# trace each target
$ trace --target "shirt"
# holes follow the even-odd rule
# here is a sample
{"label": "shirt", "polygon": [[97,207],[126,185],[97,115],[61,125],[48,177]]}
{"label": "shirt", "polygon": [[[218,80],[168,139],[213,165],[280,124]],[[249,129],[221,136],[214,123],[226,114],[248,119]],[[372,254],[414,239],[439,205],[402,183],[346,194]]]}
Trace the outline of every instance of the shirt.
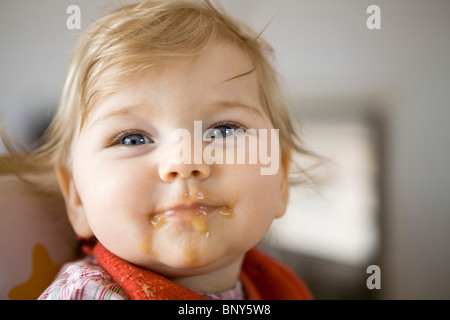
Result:
{"label": "shirt", "polygon": [[[98,265],[94,257],[89,256],[81,260],[74,262],[65,264],[54,281],[41,295],[37,300],[128,300],[128,297],[121,287],[114,281],[111,275]],[[244,300],[244,294],[240,280],[232,290],[219,293],[204,293],[200,295],[215,300]]]}

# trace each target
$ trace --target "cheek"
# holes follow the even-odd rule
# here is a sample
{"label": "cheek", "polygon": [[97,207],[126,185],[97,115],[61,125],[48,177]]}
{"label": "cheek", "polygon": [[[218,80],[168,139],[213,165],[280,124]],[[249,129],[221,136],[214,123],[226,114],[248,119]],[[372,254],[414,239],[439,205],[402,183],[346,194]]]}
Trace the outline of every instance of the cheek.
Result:
{"label": "cheek", "polygon": [[93,159],[79,163],[79,166],[74,168],[74,178],[84,210],[94,232],[106,229],[113,231],[124,227],[133,228],[130,224],[134,217],[139,217],[143,216],[148,208],[146,204],[150,201],[151,179],[150,175],[142,170],[143,167],[136,163],[129,163],[104,159]]}
{"label": "cheek", "polygon": [[151,201],[152,179],[142,168],[139,164],[122,165],[119,161],[111,161],[106,158],[101,161],[84,162],[78,169],[81,174],[77,176],[77,186],[88,222],[97,239],[115,253],[123,255],[131,250],[129,248],[139,248],[139,240],[143,235],[143,231],[148,223],[147,216]]}
{"label": "cheek", "polygon": [[260,167],[256,165],[247,165],[249,166],[238,167],[233,170],[235,179],[234,184],[238,191],[236,195],[237,199],[236,203],[238,211],[242,213],[241,222],[246,225],[249,231],[256,230],[255,226],[259,226],[260,231],[264,232],[268,229],[275,218],[278,212],[279,205],[282,200],[281,195],[281,179],[279,174],[270,176],[260,174]]}
{"label": "cheek", "polygon": [[80,169],[81,174],[77,176],[78,178],[76,181],[78,190],[79,190],[81,199],[85,205],[89,206],[92,204],[121,206],[130,200],[130,197],[138,197],[140,190],[143,190],[140,179],[141,175],[137,175],[131,170],[115,165],[110,165],[107,161],[98,166],[93,163],[83,165]]}

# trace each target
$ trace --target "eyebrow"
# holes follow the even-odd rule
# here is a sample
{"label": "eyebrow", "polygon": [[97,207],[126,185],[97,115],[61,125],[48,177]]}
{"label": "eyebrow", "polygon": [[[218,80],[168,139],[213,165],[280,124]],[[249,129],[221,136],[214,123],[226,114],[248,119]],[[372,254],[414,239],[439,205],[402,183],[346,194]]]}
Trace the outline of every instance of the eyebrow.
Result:
{"label": "eyebrow", "polygon": [[132,115],[136,114],[136,110],[141,109],[139,105],[129,105],[131,106],[126,106],[121,108],[117,110],[112,111],[106,114],[101,116],[93,121],[93,122],[90,126],[92,127],[103,121],[104,121],[110,118],[123,116]]}
{"label": "eyebrow", "polygon": [[256,108],[252,106],[243,103],[239,101],[223,101],[219,100],[221,101],[216,101],[210,105],[216,109],[240,109],[247,112],[252,114],[252,115],[260,117],[263,116],[262,112]]}
{"label": "eyebrow", "polygon": [[[221,100],[208,104],[208,109],[210,108],[218,110],[223,109],[240,109],[254,116],[258,117],[262,117],[263,115],[261,111],[254,107],[243,103],[239,101],[232,101]],[[110,118],[126,116],[132,115],[136,115],[140,111],[142,111],[142,106],[138,105],[131,105],[129,106],[125,106],[117,110],[113,111],[101,116],[93,121],[90,127],[97,125],[97,124]]]}

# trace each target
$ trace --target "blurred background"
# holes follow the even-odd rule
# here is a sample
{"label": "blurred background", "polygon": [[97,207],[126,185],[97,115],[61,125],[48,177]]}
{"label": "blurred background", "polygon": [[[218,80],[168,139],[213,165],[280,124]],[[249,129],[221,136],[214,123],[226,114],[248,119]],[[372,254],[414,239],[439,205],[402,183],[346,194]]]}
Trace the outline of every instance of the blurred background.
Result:
{"label": "blurred background", "polygon": [[[290,205],[285,216],[275,223],[261,247],[290,265],[308,284],[317,299],[450,299],[450,125],[450,0],[283,0],[221,0],[220,4],[233,15],[244,20],[257,30],[265,29],[263,36],[275,49],[275,64],[282,78],[283,88],[298,121],[301,135],[308,148],[330,159],[326,164],[311,171],[318,178],[315,186],[297,186],[292,189]],[[101,15],[115,8],[119,1],[93,0],[0,0],[0,115],[9,134],[30,148],[48,124],[58,103],[67,62],[80,32]],[[66,9],[71,5],[77,5],[81,11],[81,29],[70,30],[66,23],[70,15]],[[380,266],[381,289],[371,289],[367,287],[369,265]],[[380,29],[369,29],[367,23],[373,13],[366,13],[370,4],[380,7]],[[301,165],[313,165],[310,160],[298,158]]]}

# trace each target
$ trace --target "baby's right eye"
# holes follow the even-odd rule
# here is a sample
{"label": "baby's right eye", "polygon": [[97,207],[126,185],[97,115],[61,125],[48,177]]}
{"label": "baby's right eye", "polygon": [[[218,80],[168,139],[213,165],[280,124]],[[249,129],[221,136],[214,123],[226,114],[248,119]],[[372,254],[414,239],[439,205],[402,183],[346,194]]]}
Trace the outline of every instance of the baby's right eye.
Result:
{"label": "baby's right eye", "polygon": [[132,131],[128,131],[120,133],[113,141],[112,144],[113,145],[136,146],[153,143],[155,142],[145,134],[139,131],[134,130]]}
{"label": "baby's right eye", "polygon": [[140,145],[148,143],[151,143],[151,140],[148,138],[140,134],[132,134],[127,136],[121,140],[121,144],[126,145]]}

